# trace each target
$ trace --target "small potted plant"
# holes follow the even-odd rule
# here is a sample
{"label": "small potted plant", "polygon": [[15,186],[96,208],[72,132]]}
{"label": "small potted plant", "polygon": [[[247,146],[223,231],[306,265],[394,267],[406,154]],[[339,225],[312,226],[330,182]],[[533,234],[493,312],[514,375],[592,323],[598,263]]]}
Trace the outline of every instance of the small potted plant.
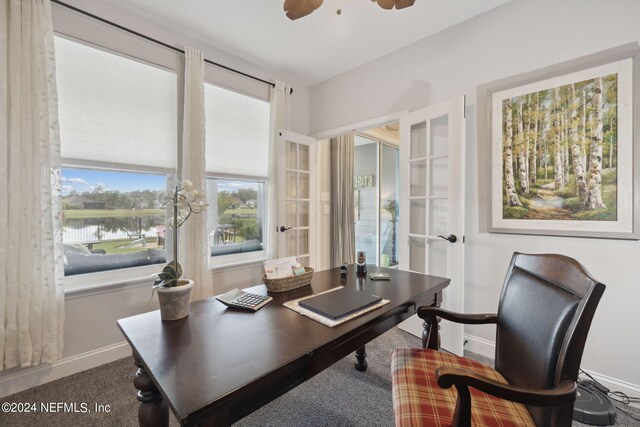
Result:
{"label": "small potted plant", "polygon": [[204,193],[195,189],[194,185],[190,181],[184,180],[181,188],[178,184],[174,191],[167,195],[164,201],[165,206],[169,207],[170,217],[167,224],[173,231],[173,261],[169,262],[160,273],[155,274],[156,279],[154,283],[153,290],[158,292],[162,320],[177,320],[188,316],[191,291],[194,281],[186,279],[181,279],[182,269],[178,261],[178,228],[184,224],[192,214],[198,214],[206,210],[207,205]]}

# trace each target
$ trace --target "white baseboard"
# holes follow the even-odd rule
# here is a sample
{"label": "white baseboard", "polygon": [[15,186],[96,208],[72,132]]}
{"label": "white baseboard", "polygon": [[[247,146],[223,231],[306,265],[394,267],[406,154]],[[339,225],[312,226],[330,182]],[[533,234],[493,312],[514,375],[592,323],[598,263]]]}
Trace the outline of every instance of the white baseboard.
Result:
{"label": "white baseboard", "polygon": [[87,352],[61,359],[51,364],[40,365],[35,367],[19,369],[14,372],[0,373],[0,398],[4,397],[71,375],[126,357],[131,355],[131,349],[126,340],[118,343]]}
{"label": "white baseboard", "polygon": [[[640,386],[629,382],[598,373],[593,371],[585,370],[587,372],[594,378],[599,382],[612,391],[619,391],[629,396],[640,397]],[[631,403],[630,405],[640,409],[640,403]]]}
{"label": "white baseboard", "polygon": [[[640,396],[640,386],[626,381],[615,378],[609,376],[585,369],[594,378],[612,391],[619,391],[631,396]],[[465,334],[464,337],[466,341],[465,349],[470,351],[492,359],[495,357],[495,342],[471,335]],[[635,403],[631,405],[635,407],[640,407],[640,404]]]}
{"label": "white baseboard", "polygon": [[480,355],[494,359],[495,355],[495,343],[489,340],[468,334],[464,334],[464,338],[465,342],[464,349]]}

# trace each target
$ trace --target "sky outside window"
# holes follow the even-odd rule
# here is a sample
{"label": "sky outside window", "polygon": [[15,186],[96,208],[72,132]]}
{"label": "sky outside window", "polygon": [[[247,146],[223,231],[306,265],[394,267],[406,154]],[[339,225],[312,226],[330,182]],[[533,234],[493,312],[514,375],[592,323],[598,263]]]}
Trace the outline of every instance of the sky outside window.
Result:
{"label": "sky outside window", "polygon": [[101,187],[104,191],[114,191],[127,192],[141,190],[166,191],[166,175],[160,175],[140,173],[114,172],[64,168],[62,171],[62,194],[67,195],[74,191],[78,193],[91,192]]}

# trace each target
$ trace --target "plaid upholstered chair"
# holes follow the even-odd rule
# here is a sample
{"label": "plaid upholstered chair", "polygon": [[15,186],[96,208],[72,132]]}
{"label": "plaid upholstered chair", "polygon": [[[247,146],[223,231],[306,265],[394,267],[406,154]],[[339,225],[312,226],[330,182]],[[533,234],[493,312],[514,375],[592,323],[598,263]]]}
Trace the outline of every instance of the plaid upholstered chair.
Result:
{"label": "plaid upholstered chair", "polygon": [[[596,280],[576,260],[560,255],[530,255],[515,253],[508,269],[501,295],[497,314],[458,314],[434,307],[420,307],[418,314],[429,326],[425,349],[396,349],[392,358],[393,398],[396,426],[570,426],[576,393],[576,381],[587,334],[597,305],[606,287]],[[496,324],[495,369],[465,358],[438,351],[437,318],[468,324]]]}

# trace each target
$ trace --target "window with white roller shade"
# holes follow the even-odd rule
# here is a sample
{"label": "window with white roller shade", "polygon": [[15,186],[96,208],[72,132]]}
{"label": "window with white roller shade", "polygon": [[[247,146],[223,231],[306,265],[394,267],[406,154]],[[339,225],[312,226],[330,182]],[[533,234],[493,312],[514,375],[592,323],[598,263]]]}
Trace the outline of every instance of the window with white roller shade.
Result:
{"label": "window with white roller shade", "polygon": [[205,84],[206,138],[206,166],[207,172],[219,176],[241,176],[266,177],[268,164],[269,126],[270,106],[268,102],[244,95],[209,84]]}
{"label": "window with white roller shade", "polygon": [[63,158],[81,160],[144,166],[175,170],[177,146],[177,111],[176,76],[173,72],[56,36],[55,41],[61,147]]}

